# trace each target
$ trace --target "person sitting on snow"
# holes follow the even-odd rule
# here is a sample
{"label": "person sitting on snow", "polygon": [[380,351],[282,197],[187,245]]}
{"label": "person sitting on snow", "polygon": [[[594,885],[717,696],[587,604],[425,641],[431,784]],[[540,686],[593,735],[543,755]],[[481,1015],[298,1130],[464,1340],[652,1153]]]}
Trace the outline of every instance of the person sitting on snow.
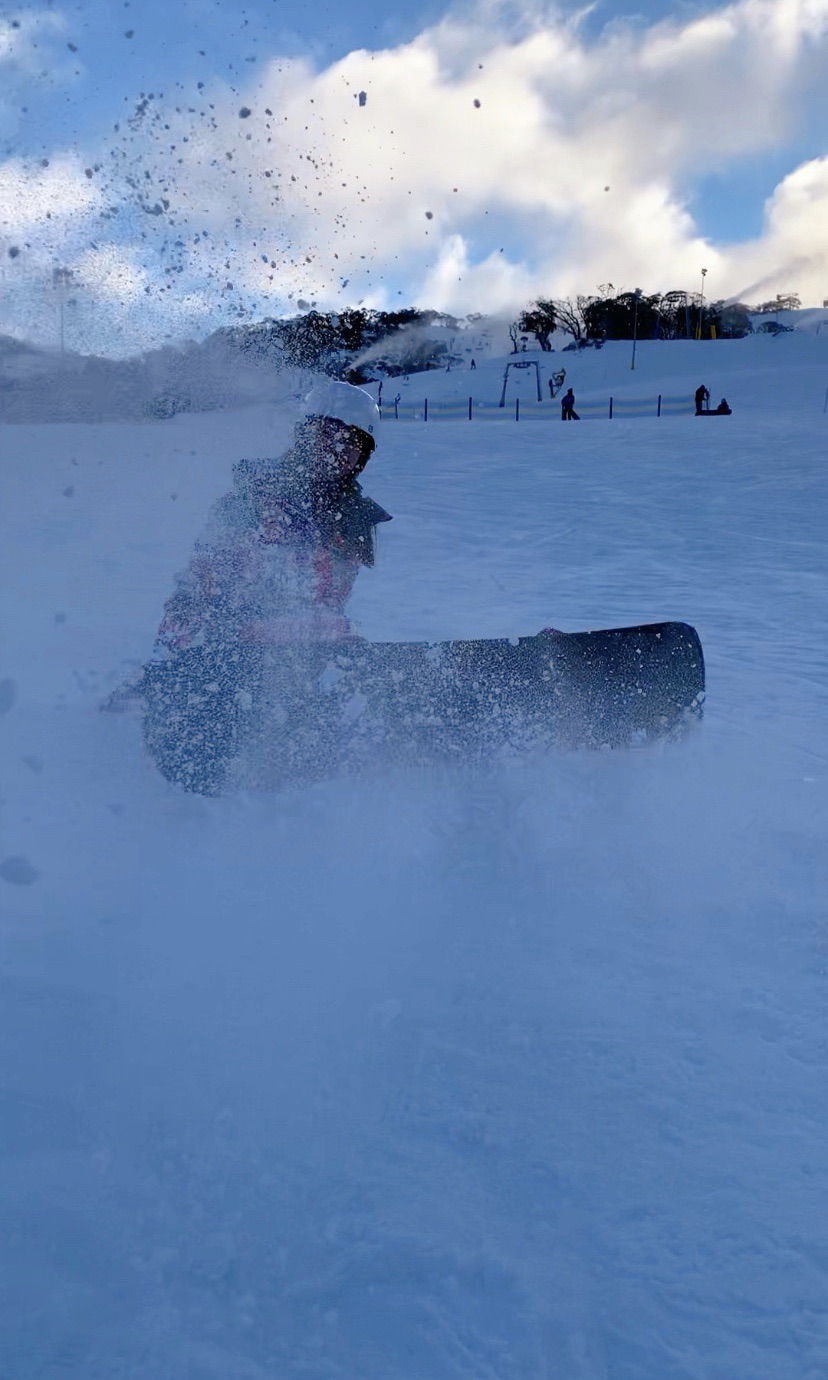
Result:
{"label": "person sitting on snow", "polygon": [[375,449],[379,412],[367,391],[329,380],[315,387],[306,399],[292,448],[279,458],[241,459],[233,468],[233,489],[216,503],[190,560],[166,603],[151,661],[144,670],[145,741],[163,773],[187,788],[209,794],[219,789],[234,743],[239,707],[254,700],[266,657],[279,657],[279,648],[325,644],[356,636],[345,611],[359,568],[374,565],[376,526],[391,516],[364,494],[357,480]]}
{"label": "person sitting on snow", "polygon": [[731,415],[732,411],[725,397],[723,397],[715,411],[716,415]]}

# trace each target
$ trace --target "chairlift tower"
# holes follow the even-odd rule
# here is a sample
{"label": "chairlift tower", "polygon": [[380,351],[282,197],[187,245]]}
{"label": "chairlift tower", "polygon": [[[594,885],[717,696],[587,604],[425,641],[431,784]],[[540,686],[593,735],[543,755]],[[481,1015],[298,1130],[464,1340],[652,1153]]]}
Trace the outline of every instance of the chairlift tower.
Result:
{"label": "chairlift tower", "polygon": [[508,377],[510,369],[528,369],[535,368],[537,401],[542,403],[542,397],[539,367],[537,361],[531,360],[526,361],[512,361],[508,362],[504,371],[502,389],[499,406],[501,408],[505,407],[505,401]]}

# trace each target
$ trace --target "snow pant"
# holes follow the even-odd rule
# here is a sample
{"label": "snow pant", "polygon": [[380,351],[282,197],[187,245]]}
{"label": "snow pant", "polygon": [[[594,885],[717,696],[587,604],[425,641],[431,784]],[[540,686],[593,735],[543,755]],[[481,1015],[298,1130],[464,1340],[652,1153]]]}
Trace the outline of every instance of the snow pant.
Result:
{"label": "snow pant", "polygon": [[562,408],[562,420],[580,420],[578,415],[571,406]]}
{"label": "snow pant", "polygon": [[145,746],[161,773],[169,780],[191,792],[208,795],[220,794],[229,762],[236,751],[244,704],[255,688],[258,670],[256,653],[243,649],[195,649],[180,650],[166,661],[147,665],[141,687],[145,705],[143,732]]}
{"label": "snow pant", "polygon": [[232,767],[234,780],[272,776],[274,783],[298,765],[308,778],[340,751],[343,729],[342,711],[334,695],[318,693],[317,680],[335,654],[337,642],[303,643],[274,647],[237,645],[182,650],[163,662],[147,665],[140,689],[144,700],[143,733],[145,748],[164,777],[188,792],[215,797],[234,784],[227,779]]}

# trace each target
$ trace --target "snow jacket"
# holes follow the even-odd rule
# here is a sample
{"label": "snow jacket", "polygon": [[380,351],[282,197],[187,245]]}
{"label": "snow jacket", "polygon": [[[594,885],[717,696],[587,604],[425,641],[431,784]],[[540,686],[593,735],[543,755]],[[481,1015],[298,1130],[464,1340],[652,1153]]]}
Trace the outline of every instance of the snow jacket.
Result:
{"label": "snow jacket", "polygon": [[273,645],[288,642],[333,640],[355,635],[345,611],[360,565],[373,565],[375,526],[391,516],[365,495],[354,479],[321,492],[291,472],[289,456],[284,466],[268,474],[264,494],[248,476],[216,504],[186,570],[177,576],[175,589],[167,600],[152,659],[163,660],[179,651],[200,647],[210,650]]}

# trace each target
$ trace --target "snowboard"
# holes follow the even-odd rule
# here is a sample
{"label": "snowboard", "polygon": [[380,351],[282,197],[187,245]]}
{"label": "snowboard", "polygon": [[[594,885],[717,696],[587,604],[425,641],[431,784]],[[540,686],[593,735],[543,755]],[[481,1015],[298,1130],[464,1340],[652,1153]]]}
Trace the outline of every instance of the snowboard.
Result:
{"label": "snowboard", "polygon": [[550,750],[621,748],[681,737],[701,718],[705,685],[704,658],[698,634],[688,623],[663,623],[576,633],[547,633],[515,639],[372,643],[356,639],[333,643],[291,644],[259,651],[192,651],[144,672],[144,742],[162,772],[185,789],[209,795],[232,789],[268,789],[378,767],[476,760]]}

